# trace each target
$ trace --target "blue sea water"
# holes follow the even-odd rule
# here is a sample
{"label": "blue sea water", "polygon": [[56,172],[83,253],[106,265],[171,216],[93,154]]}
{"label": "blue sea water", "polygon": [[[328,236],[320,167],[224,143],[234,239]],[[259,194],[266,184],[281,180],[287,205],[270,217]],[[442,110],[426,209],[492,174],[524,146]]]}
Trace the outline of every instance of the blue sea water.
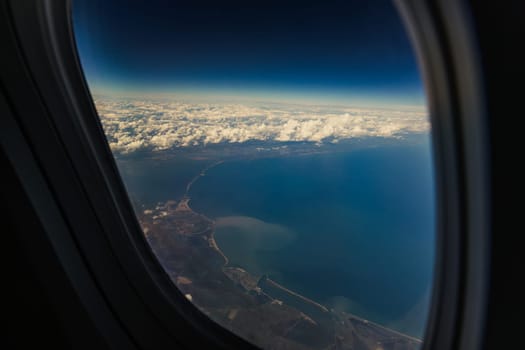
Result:
{"label": "blue sea water", "polygon": [[315,300],[330,306],[343,309],[416,336],[422,336],[425,323],[432,278],[434,255],[434,191],[430,148],[428,142],[407,145],[400,141],[399,145],[358,150],[353,152],[282,158],[230,161],[212,169],[194,185],[191,191],[192,208],[218,220],[216,240],[233,264],[240,266],[255,274],[268,273],[271,278]]}
{"label": "blue sea water", "polygon": [[132,155],[118,158],[117,163],[119,170],[132,201],[137,205],[147,208],[154,207],[157,203],[169,200],[178,200],[185,194],[186,186],[204,167],[211,162],[208,160],[196,160],[184,158],[174,157],[167,159],[152,157],[149,155]]}
{"label": "blue sea water", "polygon": [[[414,336],[422,337],[427,315],[433,273],[435,234],[433,169],[428,135],[415,142],[406,142],[356,150],[350,152],[247,160],[230,160],[212,168],[192,186],[190,193],[192,209],[217,220],[216,242],[229,258],[232,265],[241,266],[255,275],[266,274],[283,285],[330,307],[347,311]],[[148,203],[181,197],[183,185],[207,163],[203,161],[170,161],[153,167],[146,161],[140,165],[131,161],[120,167],[129,188],[140,200]]]}

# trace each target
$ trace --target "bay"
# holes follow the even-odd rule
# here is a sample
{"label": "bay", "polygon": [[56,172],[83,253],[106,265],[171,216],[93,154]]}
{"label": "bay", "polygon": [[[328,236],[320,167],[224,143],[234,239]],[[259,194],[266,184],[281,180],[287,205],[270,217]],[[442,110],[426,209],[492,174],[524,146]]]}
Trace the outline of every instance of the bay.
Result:
{"label": "bay", "polygon": [[[231,265],[242,267],[256,276],[267,274],[279,283],[331,308],[349,312],[416,337],[422,337],[426,321],[432,285],[435,242],[435,195],[431,152],[428,135],[412,139],[342,152],[270,158],[240,159],[232,158],[209,169],[194,182],[189,193],[193,210],[214,219],[216,223],[215,237],[219,246],[228,257]],[[167,157],[132,155],[117,160],[125,184],[138,211],[171,199],[179,200],[185,193],[186,185],[205,168],[218,160],[171,156]]]}
{"label": "bay", "polygon": [[230,161],[213,168],[193,186],[190,194],[193,209],[217,220],[216,242],[229,258],[232,265],[240,266],[257,275],[267,274],[280,283],[332,308],[338,308],[418,337],[422,336],[427,316],[433,269],[435,244],[434,191],[431,156],[428,141],[408,145],[400,141],[399,145],[358,150],[351,152],[292,157]]}

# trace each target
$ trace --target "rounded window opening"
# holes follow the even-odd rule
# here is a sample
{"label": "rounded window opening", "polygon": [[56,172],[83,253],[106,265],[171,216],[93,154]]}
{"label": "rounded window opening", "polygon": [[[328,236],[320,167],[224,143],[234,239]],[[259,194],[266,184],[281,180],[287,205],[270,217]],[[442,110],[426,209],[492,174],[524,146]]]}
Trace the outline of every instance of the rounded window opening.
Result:
{"label": "rounded window opening", "polygon": [[422,83],[410,43],[394,5],[388,0],[303,2],[287,1],[242,2],[232,1],[141,1],[73,0],[73,21],[80,59],[106,136],[148,243],[176,287],[205,314],[224,327],[260,347],[274,349],[416,349],[421,346],[429,310],[435,251],[435,200],[430,126]]}

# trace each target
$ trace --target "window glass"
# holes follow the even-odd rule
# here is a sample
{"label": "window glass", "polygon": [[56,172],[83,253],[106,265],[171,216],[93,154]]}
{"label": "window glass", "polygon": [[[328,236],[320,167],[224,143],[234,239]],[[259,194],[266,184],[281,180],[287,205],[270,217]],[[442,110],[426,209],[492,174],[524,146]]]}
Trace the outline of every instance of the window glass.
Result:
{"label": "window glass", "polygon": [[247,340],[267,349],[418,349],[422,343],[429,308],[435,250],[435,200],[430,127],[422,83],[407,35],[392,2],[384,0],[270,1],[139,1],[73,0],[73,22],[81,63],[108,141],[148,243],[176,287],[207,316]]}

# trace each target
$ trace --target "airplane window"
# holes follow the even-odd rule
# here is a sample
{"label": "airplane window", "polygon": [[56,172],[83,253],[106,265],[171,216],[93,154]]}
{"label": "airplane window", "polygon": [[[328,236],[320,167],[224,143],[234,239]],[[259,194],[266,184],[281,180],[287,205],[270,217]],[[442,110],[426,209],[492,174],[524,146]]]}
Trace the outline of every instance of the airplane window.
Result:
{"label": "airplane window", "polygon": [[423,340],[432,289],[435,248],[435,200],[430,125],[422,83],[412,48],[395,7],[388,0],[269,1],[144,1],[73,0],[73,20],[80,61],[110,147],[148,243],[175,286],[201,311],[230,331],[265,349],[419,349]]}

